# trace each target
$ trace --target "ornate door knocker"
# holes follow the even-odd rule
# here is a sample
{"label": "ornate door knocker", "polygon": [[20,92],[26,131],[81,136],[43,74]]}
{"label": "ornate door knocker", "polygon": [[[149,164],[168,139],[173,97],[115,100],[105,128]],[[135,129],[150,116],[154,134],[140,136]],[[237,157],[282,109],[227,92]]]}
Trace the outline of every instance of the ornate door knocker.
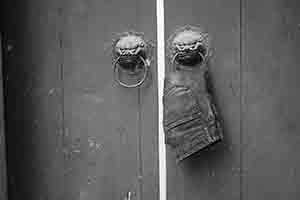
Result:
{"label": "ornate door knocker", "polygon": [[[146,79],[149,72],[151,52],[152,45],[145,39],[141,33],[133,32],[125,32],[114,42],[113,49],[113,55],[114,59],[113,66],[114,78],[117,83],[122,86],[128,88],[133,88],[138,87],[142,85]],[[135,83],[131,84],[126,83],[120,80],[120,70],[127,72],[128,75],[135,76],[139,74],[142,70],[143,75],[141,79]]]}
{"label": "ornate door knocker", "polygon": [[207,33],[203,32],[201,28],[190,26],[186,26],[179,29],[169,37],[169,52],[172,70],[166,75],[163,101],[164,107],[164,119],[163,119],[166,142],[174,151],[178,162],[182,160],[202,149],[222,139],[223,135],[219,117],[212,96],[211,88],[209,88],[208,69],[208,62],[211,55],[211,50],[209,37]]}

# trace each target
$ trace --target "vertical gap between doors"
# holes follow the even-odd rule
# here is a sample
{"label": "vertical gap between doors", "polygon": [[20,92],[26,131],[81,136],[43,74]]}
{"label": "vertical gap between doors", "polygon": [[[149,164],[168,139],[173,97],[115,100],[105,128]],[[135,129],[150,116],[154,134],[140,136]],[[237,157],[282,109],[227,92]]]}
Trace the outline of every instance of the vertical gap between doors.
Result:
{"label": "vertical gap between doors", "polygon": [[160,200],[167,200],[167,194],[166,189],[167,191],[166,170],[166,155],[165,142],[163,128],[163,90],[164,86],[165,66],[165,38],[164,33],[165,35],[164,12],[164,0],[156,0],[156,6],[157,28],[157,66],[158,88],[158,120],[159,154],[159,196]]}

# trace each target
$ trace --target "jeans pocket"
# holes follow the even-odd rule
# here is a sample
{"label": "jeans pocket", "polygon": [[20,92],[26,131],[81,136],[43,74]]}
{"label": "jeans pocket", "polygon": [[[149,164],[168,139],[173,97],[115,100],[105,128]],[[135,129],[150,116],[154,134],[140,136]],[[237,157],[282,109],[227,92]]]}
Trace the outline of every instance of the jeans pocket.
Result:
{"label": "jeans pocket", "polygon": [[165,92],[163,99],[164,109],[164,125],[167,126],[174,123],[182,123],[185,121],[189,121],[192,116],[200,114],[200,107],[198,103],[197,99],[189,88],[182,86],[177,86],[175,85]]}

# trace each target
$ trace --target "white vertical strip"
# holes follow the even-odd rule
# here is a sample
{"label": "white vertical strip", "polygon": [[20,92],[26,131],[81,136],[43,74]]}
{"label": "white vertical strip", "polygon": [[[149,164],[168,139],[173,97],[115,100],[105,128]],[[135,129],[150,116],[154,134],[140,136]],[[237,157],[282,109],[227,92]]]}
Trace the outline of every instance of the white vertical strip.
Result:
{"label": "white vertical strip", "polygon": [[163,124],[163,90],[164,86],[165,66],[165,43],[164,32],[165,34],[164,25],[164,0],[156,0],[157,25],[157,59],[158,93],[158,120],[159,142],[159,182],[160,196],[160,200],[167,200],[166,185],[166,155],[165,142]]}

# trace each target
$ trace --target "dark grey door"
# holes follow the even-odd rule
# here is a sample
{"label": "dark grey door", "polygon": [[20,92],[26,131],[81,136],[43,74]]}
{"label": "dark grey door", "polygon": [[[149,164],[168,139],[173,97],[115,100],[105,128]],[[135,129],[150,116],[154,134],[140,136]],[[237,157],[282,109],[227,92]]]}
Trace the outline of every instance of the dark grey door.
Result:
{"label": "dark grey door", "polygon": [[156,32],[155,2],[146,0],[128,0],[124,1],[88,0],[63,1],[59,0],[31,0],[27,1],[6,1],[4,10],[6,19],[6,43],[13,48],[7,54],[6,65],[6,87],[8,146],[9,199],[44,200],[75,200],[124,199],[130,191],[132,199],[158,199],[158,153],[156,109],[157,105],[156,63],[154,58],[150,68],[151,72],[143,87],[136,89],[122,88],[113,81],[111,45],[121,32],[132,30],[144,32],[149,40],[155,42]]}
{"label": "dark grey door", "polygon": [[[4,49],[6,117],[8,150],[8,182],[10,198],[14,200],[72,200],[124,199],[130,191],[132,200],[152,200],[159,199],[157,94],[156,51],[151,64],[151,74],[143,86],[137,89],[126,89],[119,86],[113,81],[112,68],[111,46],[118,33],[132,29],[145,33],[146,37],[156,43],[156,18],[155,1],[143,0],[64,0],[30,0],[24,1],[6,0],[2,8],[5,16]],[[295,0],[223,0],[165,0],[165,18],[166,38],[178,27],[185,25],[201,26],[212,36],[213,54],[210,67],[216,102],[224,128],[224,141],[202,151],[180,163],[176,163],[171,151],[167,148],[167,200],[216,200],[225,199],[236,200],[299,199],[300,175],[299,171],[300,131],[298,120],[300,116],[299,95],[300,86],[298,53],[300,49],[299,28],[299,1]],[[170,71],[169,61],[166,57],[166,73]]]}
{"label": "dark grey door", "polygon": [[201,199],[210,200],[228,199],[233,200],[299,199],[300,176],[299,172],[300,166],[299,154],[300,130],[298,121],[300,114],[299,99],[300,81],[298,77],[300,72],[298,56],[300,48],[299,27],[300,16],[298,10],[300,3],[296,0],[287,1],[281,0],[272,1],[264,0],[203,0],[199,1],[191,0],[182,1],[176,0],[165,0],[166,34],[170,35],[175,27],[187,24],[200,26],[204,28],[211,34],[214,51],[210,67],[218,108],[223,119],[223,124],[225,129],[224,142],[202,152],[176,166],[174,159],[168,150],[167,155],[167,166],[168,200],[197,200]]}
{"label": "dark grey door", "polygon": [[0,199],[6,200],[7,194],[7,187],[6,160],[6,148],[4,122],[4,107],[3,90],[3,86],[2,69],[3,71],[2,64],[3,60],[2,47],[2,35],[0,35],[0,74],[1,72],[0,78],[1,76],[0,83]]}

